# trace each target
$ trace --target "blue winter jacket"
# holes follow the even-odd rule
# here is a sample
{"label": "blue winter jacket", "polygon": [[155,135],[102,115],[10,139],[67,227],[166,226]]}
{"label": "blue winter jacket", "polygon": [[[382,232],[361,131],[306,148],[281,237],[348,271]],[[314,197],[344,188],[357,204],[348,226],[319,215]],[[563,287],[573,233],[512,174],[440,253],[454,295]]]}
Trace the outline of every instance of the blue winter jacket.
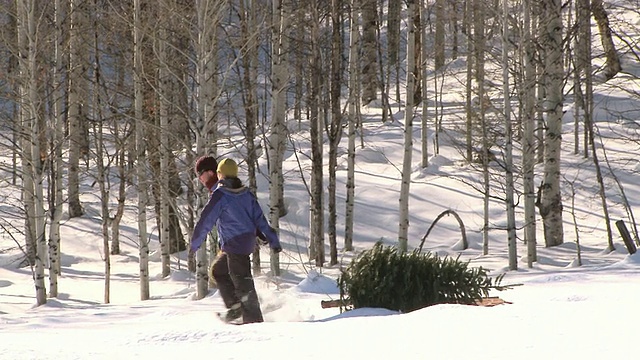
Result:
{"label": "blue winter jacket", "polygon": [[279,248],[280,244],[277,233],[269,224],[254,194],[247,187],[231,188],[234,179],[223,179],[216,184],[208,202],[201,213],[200,218],[195,226],[191,242],[191,250],[195,252],[202,244],[211,230],[216,225],[221,248],[224,252],[236,254],[249,255],[255,250],[257,230],[264,235],[271,248]]}

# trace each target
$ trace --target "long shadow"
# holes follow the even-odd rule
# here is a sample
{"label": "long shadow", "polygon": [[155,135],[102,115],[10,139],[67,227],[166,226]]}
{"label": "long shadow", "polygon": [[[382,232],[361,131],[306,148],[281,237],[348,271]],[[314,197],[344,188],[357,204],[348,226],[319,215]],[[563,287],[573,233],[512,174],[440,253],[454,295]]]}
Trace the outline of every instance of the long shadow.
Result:
{"label": "long shadow", "polygon": [[391,310],[383,309],[374,309],[376,310],[368,309],[355,309],[328,318],[316,320],[310,320],[305,322],[320,323],[350,318],[379,317],[401,314],[400,312]]}
{"label": "long shadow", "polygon": [[[88,306],[105,305],[99,302],[83,300],[76,298],[72,298],[69,294],[65,293],[59,293],[57,299],[59,300],[63,300],[74,303],[83,305]],[[62,306],[65,307],[75,307],[73,306]]]}
{"label": "long shadow", "polygon": [[23,304],[33,304],[34,302],[34,298],[33,296],[19,295],[14,294],[0,293],[0,297],[5,298],[10,298],[23,300],[28,300],[28,302],[5,302],[5,304],[18,305],[18,304],[22,305]]}
{"label": "long shadow", "polygon": [[[71,268],[63,268],[62,270],[63,276],[73,278],[83,279],[102,280],[104,279],[104,273],[95,271],[79,270]],[[134,280],[136,281],[140,279],[137,274],[117,273],[111,273],[111,279],[116,280]]]}

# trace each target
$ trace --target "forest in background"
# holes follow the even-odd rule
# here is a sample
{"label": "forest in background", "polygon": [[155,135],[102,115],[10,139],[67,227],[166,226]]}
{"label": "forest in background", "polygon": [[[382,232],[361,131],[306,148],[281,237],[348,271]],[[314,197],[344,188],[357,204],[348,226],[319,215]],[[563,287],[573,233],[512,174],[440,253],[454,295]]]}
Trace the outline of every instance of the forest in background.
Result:
{"label": "forest in background", "polygon": [[[285,213],[282,158],[291,147],[290,135],[305,124],[311,149],[308,188],[311,207],[308,253],[318,267],[326,263],[325,238],[330,244],[329,264],[337,263],[336,207],[347,206],[343,249],[351,249],[354,189],[353,162],[359,138],[362,143],[361,108],[374,105],[382,107],[382,122],[402,121],[406,137],[399,208],[398,246],[406,251],[414,123],[420,134],[420,166],[429,167],[429,155],[438,155],[438,136],[447,130],[463,133],[459,146],[461,157],[476,166],[483,179],[482,191],[488,204],[492,183],[498,183],[505,204],[509,241],[515,243],[514,197],[522,196],[529,263],[536,261],[535,245],[540,240],[550,247],[564,242],[563,206],[560,194],[562,165],[560,157],[563,107],[570,100],[575,118],[575,152],[593,160],[595,169],[601,169],[594,117],[594,87],[608,84],[638,100],[638,24],[630,23],[627,14],[639,12],[639,1],[479,1],[280,0],[268,1],[197,1],[3,0],[0,45],[4,60],[0,66],[2,139],[0,150],[9,161],[2,164],[3,186],[10,190],[1,230],[25,251],[25,264],[34,267],[38,304],[46,303],[47,279],[50,297],[56,297],[61,218],[83,216],[80,183],[90,178],[100,191],[105,273],[109,275],[109,255],[118,254],[118,225],[128,200],[135,199],[140,249],[141,299],[148,299],[148,221],[156,222],[162,247],[163,275],[169,275],[169,254],[182,250],[207,195],[191,178],[194,159],[201,154],[236,157],[247,172],[248,185],[255,190],[259,175],[269,180],[269,220],[276,229]],[[346,205],[336,202],[335,179],[338,152],[343,149],[350,155]],[[197,274],[200,296],[206,292],[209,250],[200,250],[188,265]],[[463,103],[451,103],[442,91],[443,82],[459,81]],[[637,122],[637,113],[611,110],[600,119]],[[602,208],[607,218],[605,184],[598,170]],[[271,271],[279,273],[278,254],[271,254]],[[266,157],[268,171],[260,175],[257,161]],[[535,226],[544,226],[544,239],[536,240]],[[628,208],[633,234],[637,238],[632,210]],[[513,152],[521,153],[522,163],[513,163]],[[534,183],[535,171],[541,171],[542,183]],[[259,272],[260,260],[256,252],[253,264]],[[219,153],[218,148],[234,148],[233,153]]]}

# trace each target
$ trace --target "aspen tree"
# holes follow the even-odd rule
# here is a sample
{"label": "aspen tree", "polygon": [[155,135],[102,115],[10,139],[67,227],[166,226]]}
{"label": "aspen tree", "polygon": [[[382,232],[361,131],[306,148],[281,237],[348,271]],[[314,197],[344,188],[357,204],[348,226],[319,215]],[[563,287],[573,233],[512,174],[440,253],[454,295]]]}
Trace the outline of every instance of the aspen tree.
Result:
{"label": "aspen tree", "polygon": [[64,96],[65,92],[64,85],[64,38],[63,21],[65,14],[63,6],[63,0],[55,0],[54,7],[54,20],[55,24],[54,35],[54,52],[55,64],[53,70],[53,91],[54,95],[53,104],[53,119],[54,123],[53,146],[53,157],[51,161],[52,181],[53,190],[51,193],[53,197],[51,213],[51,219],[49,235],[49,297],[58,297],[58,276],[61,270],[60,259],[60,244],[61,240],[60,231],[64,203],[63,192],[64,187],[63,179],[62,144],[65,138],[64,133]]}
{"label": "aspen tree", "polygon": [[103,300],[105,304],[110,303],[111,263],[109,244],[109,226],[110,222],[109,213],[110,189],[109,170],[109,166],[105,164],[105,158],[109,159],[109,154],[106,148],[103,128],[105,123],[102,113],[103,104],[102,103],[101,74],[102,70],[101,65],[98,25],[97,18],[101,15],[97,0],[91,2],[91,10],[90,27],[92,35],[92,51],[95,55],[91,72],[92,76],[90,85],[91,89],[91,113],[93,128],[96,170],[97,170],[96,179],[99,188],[100,198],[100,205],[101,225],[103,245],[102,252],[104,267],[104,295]]}
{"label": "aspen tree", "polygon": [[523,62],[524,72],[523,107],[522,111],[523,133],[522,145],[523,149],[522,160],[523,183],[524,197],[524,211],[525,223],[524,227],[525,239],[527,246],[527,264],[529,268],[533,268],[533,263],[537,261],[537,255],[535,199],[534,169],[535,163],[535,147],[534,130],[536,122],[535,111],[534,107],[535,103],[535,65],[534,48],[532,38],[532,18],[531,14],[532,10],[532,0],[526,0],[523,2],[524,12],[524,40],[525,52]]}
{"label": "aspen tree", "polygon": [[435,54],[434,59],[435,60],[434,65],[436,71],[440,70],[444,66],[445,60],[445,18],[444,14],[445,6],[445,0],[435,0],[435,12],[436,16],[435,31],[435,37],[434,50]]}
{"label": "aspen tree", "polygon": [[[387,63],[386,80],[385,86],[386,86],[385,94],[389,97],[391,80],[391,71],[393,67],[396,89],[396,100],[400,97],[399,91],[400,85],[400,69],[399,52],[401,28],[400,30],[401,19],[402,1],[388,1],[387,24],[387,37],[388,41],[387,46],[388,59]],[[382,110],[386,112],[386,107]]]}
{"label": "aspen tree", "polygon": [[331,112],[331,116],[327,131],[329,142],[329,173],[328,196],[328,209],[329,213],[328,226],[328,230],[330,249],[330,265],[338,264],[336,224],[337,218],[336,207],[336,173],[337,165],[338,147],[342,138],[343,124],[341,102],[342,74],[343,62],[342,58],[343,54],[342,31],[342,17],[343,4],[342,0],[331,0],[331,16],[332,26],[331,49],[330,90]]}
{"label": "aspen tree", "polygon": [[465,24],[466,32],[467,56],[465,90],[465,95],[466,137],[466,159],[470,164],[473,159],[473,123],[474,117],[472,105],[473,89],[472,82],[473,84],[474,54],[475,52],[472,31],[476,30],[472,28],[475,0],[465,0]]}
{"label": "aspen tree", "polygon": [[473,10],[474,30],[473,34],[474,42],[474,55],[475,75],[477,90],[477,102],[475,112],[476,116],[472,118],[479,122],[481,130],[481,142],[480,157],[482,165],[483,181],[483,226],[482,230],[483,238],[483,255],[489,254],[489,218],[490,188],[489,165],[489,159],[488,128],[486,120],[485,112],[489,105],[486,103],[488,98],[485,94],[485,52],[486,48],[485,27],[485,9],[482,0],[474,0]]}
{"label": "aspen tree", "polygon": [[[196,135],[196,152],[199,156],[206,155],[217,156],[218,123],[215,114],[215,101],[217,90],[217,80],[216,76],[218,44],[216,40],[216,30],[219,23],[219,15],[224,11],[225,7],[212,0],[197,0],[196,5],[197,10],[196,57],[196,68],[197,90],[196,106],[198,114],[198,121]],[[196,253],[196,299],[202,299],[209,293],[208,254],[207,246],[201,246]],[[199,208],[203,207],[209,197],[208,189],[201,188],[197,195]],[[219,5],[214,7],[214,3]]]}
{"label": "aspen tree", "polygon": [[314,260],[317,267],[323,267],[325,261],[324,240],[324,200],[323,177],[323,125],[319,114],[320,102],[319,100],[321,88],[321,69],[322,63],[320,50],[318,41],[319,37],[319,30],[320,18],[317,7],[317,1],[309,1],[311,17],[310,28],[311,54],[310,59],[311,75],[308,102],[310,118],[311,156],[312,164],[310,189],[311,193],[310,200],[311,204],[310,219],[310,249],[309,254],[310,258]]}
{"label": "aspen tree", "polygon": [[509,28],[509,0],[502,0],[503,9],[502,14],[503,29],[502,44],[502,56],[504,111],[505,125],[505,171],[506,193],[505,199],[507,218],[507,232],[509,259],[509,270],[517,270],[518,266],[516,230],[515,217],[513,166],[513,134],[511,119],[511,106],[509,76],[509,39],[510,35]]}
{"label": "aspen tree", "polygon": [[408,6],[407,17],[408,25],[407,29],[408,33],[407,40],[407,57],[406,55],[407,71],[405,108],[404,141],[404,147],[401,186],[400,197],[399,202],[400,206],[399,213],[399,234],[398,232],[399,250],[402,252],[406,252],[408,248],[409,207],[409,198],[412,164],[412,153],[413,143],[412,134],[413,128],[414,106],[415,74],[415,37],[416,27],[414,21],[414,16],[416,9],[416,0],[408,0]]}
{"label": "aspen tree", "polygon": [[86,65],[82,56],[87,52],[82,37],[82,32],[85,31],[85,20],[84,11],[81,7],[81,0],[70,0],[70,17],[71,21],[69,37],[69,58],[67,114],[69,125],[69,129],[68,182],[68,189],[67,193],[68,201],[68,212],[70,217],[78,217],[84,214],[79,197],[79,166],[84,135],[83,130],[81,105],[84,86],[84,70]]}
{"label": "aspen tree", "polygon": [[[254,0],[249,0],[245,5],[245,1],[238,2],[239,10],[238,12],[239,16],[242,41],[241,55],[243,73],[242,74],[242,82],[244,99],[246,144],[247,148],[246,160],[248,171],[249,187],[255,194],[257,191],[256,167],[257,165],[257,147],[255,142],[256,132],[258,121],[258,109],[256,75],[256,69],[258,62],[258,49],[260,37],[259,34],[257,14],[257,6]],[[257,274],[261,273],[260,250],[258,247],[252,254],[252,263],[253,273]]]}
{"label": "aspen tree", "polygon": [[546,117],[546,122],[544,142],[544,173],[543,182],[540,188],[541,195],[538,204],[544,227],[545,243],[547,247],[563,244],[564,238],[562,215],[562,198],[560,189],[561,141],[562,134],[563,96],[562,87],[564,82],[562,31],[563,27],[561,15],[561,0],[544,0],[540,2],[544,9],[541,29],[542,43],[544,50],[545,90],[546,96],[544,104],[544,110]]}
{"label": "aspen tree", "polygon": [[[159,227],[161,258],[161,275],[164,279],[170,275],[170,233],[169,210],[170,205],[169,196],[169,172],[170,150],[169,133],[171,130],[169,127],[170,70],[168,69],[169,63],[167,44],[169,40],[167,34],[167,27],[169,26],[161,21],[156,41],[157,45],[157,54],[159,62],[157,85],[159,116],[159,126],[157,130],[160,134],[159,153],[160,160],[159,189],[158,194],[160,198],[159,217]],[[166,0],[160,1],[161,8],[170,9]]]}
{"label": "aspen tree", "polygon": [[134,0],[133,17],[134,61],[134,109],[135,125],[137,190],[138,194],[137,203],[138,212],[137,214],[139,253],[139,264],[140,292],[141,300],[147,300],[150,298],[149,277],[149,248],[147,236],[147,232],[146,207],[148,202],[147,195],[146,164],[146,148],[144,136],[145,130],[143,115],[143,77],[142,54],[143,37],[141,16],[142,11],[140,1],[142,0]]}
{"label": "aspen tree", "polygon": [[36,294],[36,306],[46,304],[45,265],[47,258],[47,246],[45,238],[45,225],[42,158],[40,158],[39,135],[43,130],[39,126],[37,107],[37,68],[36,57],[37,53],[36,10],[36,2],[32,0],[26,0],[17,2],[17,28],[19,53],[20,85],[20,115],[24,137],[22,142],[23,150],[23,171],[24,193],[27,217],[26,222],[26,235],[33,240],[35,247],[35,260],[34,279]]}
{"label": "aspen tree", "polygon": [[377,98],[377,91],[379,87],[378,76],[378,63],[376,29],[378,25],[377,6],[377,0],[361,0],[362,9],[363,26],[362,45],[362,56],[363,66],[361,71],[362,91],[362,104],[367,105]]}
{"label": "aspen tree", "polygon": [[354,197],[355,199],[355,156],[356,126],[358,122],[358,113],[357,109],[359,105],[358,59],[359,27],[359,0],[352,0],[350,8],[350,34],[349,39],[348,80],[349,93],[348,100],[348,128],[347,132],[348,140],[347,170],[345,224],[345,251],[353,251]]}
{"label": "aspen tree", "polygon": [[590,7],[599,29],[601,42],[605,55],[606,60],[605,67],[605,79],[611,79],[622,70],[619,56],[612,38],[612,31],[610,27],[608,15],[605,9],[603,0],[591,0]]}
{"label": "aspen tree", "polygon": [[[288,39],[286,32],[290,22],[290,6],[287,0],[273,0],[272,37],[272,50],[271,87],[272,91],[270,136],[269,141],[269,200],[269,218],[271,226],[279,232],[279,218],[285,214],[283,194],[283,178],[282,165],[287,135],[286,120],[286,89],[288,81],[287,63]],[[271,271],[276,276],[280,275],[279,254],[271,251],[270,258]]]}
{"label": "aspen tree", "polygon": [[[596,173],[596,178],[599,188],[599,194],[601,201],[605,226],[607,234],[607,250],[610,252],[615,251],[611,224],[611,220],[608,208],[606,194],[606,188],[601,168],[595,140],[595,135],[596,129],[593,117],[594,108],[593,93],[593,78],[591,70],[592,66],[591,53],[592,49],[591,44],[590,9],[593,9],[594,15],[599,25],[601,37],[606,33],[607,29],[603,29],[604,24],[601,24],[602,18],[605,14],[596,15],[597,12],[605,12],[600,7],[603,5],[601,0],[592,0],[590,8],[588,0],[576,0],[580,2],[581,13],[582,17],[578,27],[580,31],[579,36],[583,38],[582,56],[584,71],[584,78],[585,88],[583,100],[584,106],[584,121]],[[606,39],[602,39],[607,59],[607,77],[613,77],[620,70],[620,64],[612,44],[608,46]]]}
{"label": "aspen tree", "polygon": [[428,46],[426,34],[427,22],[427,10],[425,0],[420,0],[419,10],[420,12],[420,35],[421,47],[420,45],[421,53],[421,62],[419,65],[419,71],[421,71],[422,92],[421,93],[422,97],[421,102],[422,106],[421,121],[421,164],[424,169],[429,165],[428,157],[429,153],[428,148],[428,128],[427,124],[428,116],[427,89],[427,78],[428,74],[427,59],[427,48]]}

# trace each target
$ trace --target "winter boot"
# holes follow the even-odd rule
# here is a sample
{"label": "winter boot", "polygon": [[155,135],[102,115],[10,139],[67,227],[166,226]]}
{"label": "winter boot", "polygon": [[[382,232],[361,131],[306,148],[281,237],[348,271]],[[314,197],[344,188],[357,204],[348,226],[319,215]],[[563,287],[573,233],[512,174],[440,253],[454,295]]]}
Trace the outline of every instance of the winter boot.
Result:
{"label": "winter boot", "polygon": [[242,315],[241,305],[240,303],[236,303],[230,307],[226,314],[222,316],[221,317],[222,320],[228,323],[232,322],[235,320],[239,319]]}

